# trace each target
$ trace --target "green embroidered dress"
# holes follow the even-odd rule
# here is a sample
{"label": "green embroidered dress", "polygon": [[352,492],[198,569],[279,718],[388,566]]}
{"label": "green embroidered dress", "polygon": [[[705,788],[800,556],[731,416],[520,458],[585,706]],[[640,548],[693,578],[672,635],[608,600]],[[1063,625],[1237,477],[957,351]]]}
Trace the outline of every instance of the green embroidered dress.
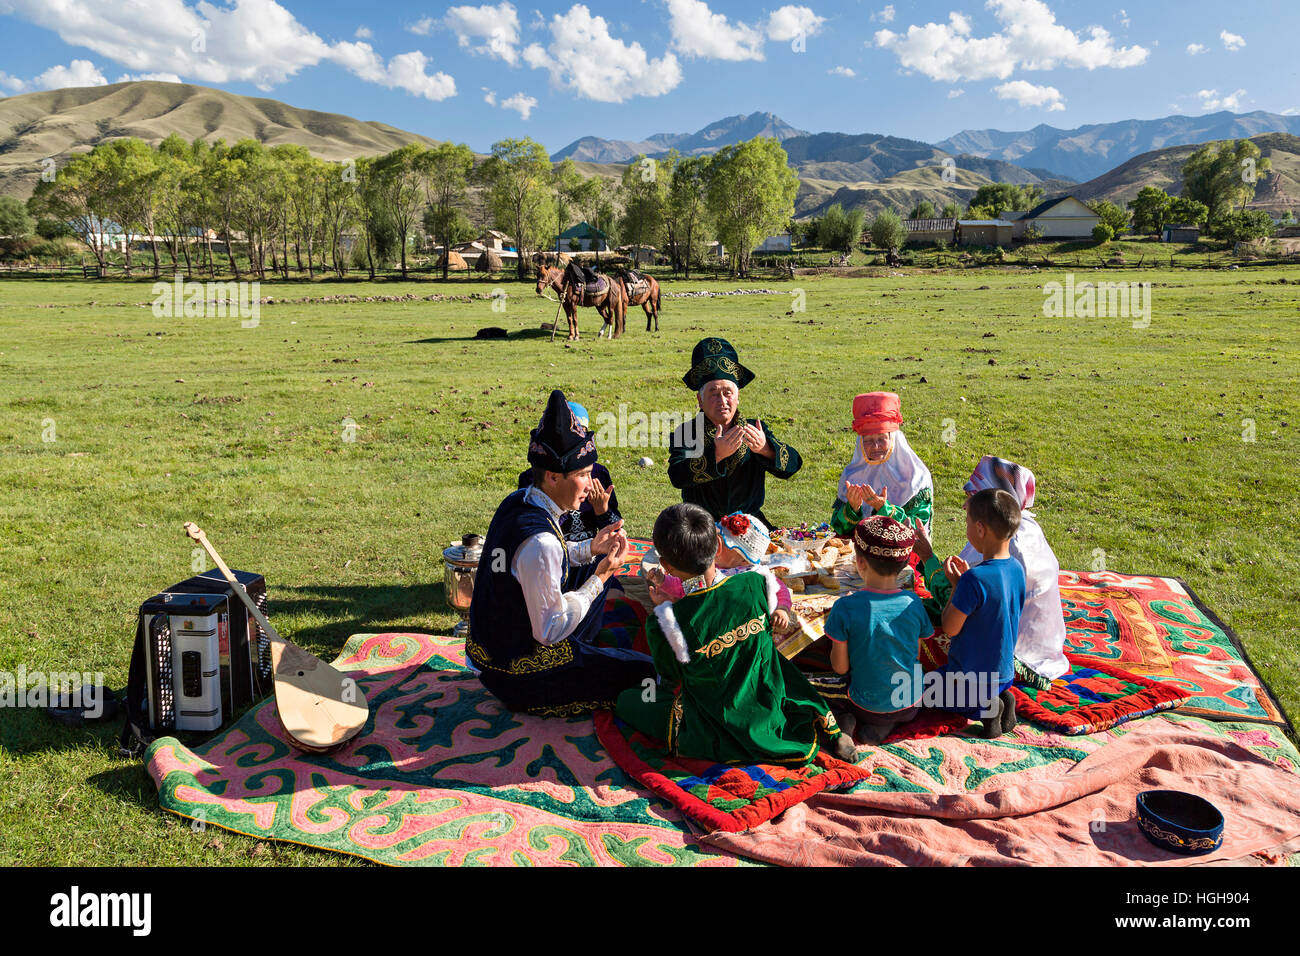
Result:
{"label": "green embroidered dress", "polygon": [[[700,414],[677,429],[671,437],[668,470],[671,484],[682,491],[682,501],[702,506],[716,521],[729,514],[740,512],[753,515],[769,526],[774,526],[761,512],[765,497],[765,478],[769,474],[782,479],[789,479],[801,468],[802,460],[797,450],[777,439],[764,422],[762,429],[774,454],[772,459],[753,453],[744,443],[731,455],[719,462],[715,462],[714,447],[720,429]],[[699,444],[702,429],[702,454],[693,454]],[[756,424],[756,419],[745,419],[750,425]]]}
{"label": "green embroidered dress", "polygon": [[766,571],[729,575],[672,603],[660,605],[647,623],[647,635],[661,680],[657,688],[631,688],[618,696],[616,716],[647,735],[666,742],[672,754],[726,763],[769,763],[800,765],[810,762],[818,753],[818,730],[835,737],[841,732],[828,706],[799,670],[777,652],[772,638],[770,616],[776,606],[776,580]]}

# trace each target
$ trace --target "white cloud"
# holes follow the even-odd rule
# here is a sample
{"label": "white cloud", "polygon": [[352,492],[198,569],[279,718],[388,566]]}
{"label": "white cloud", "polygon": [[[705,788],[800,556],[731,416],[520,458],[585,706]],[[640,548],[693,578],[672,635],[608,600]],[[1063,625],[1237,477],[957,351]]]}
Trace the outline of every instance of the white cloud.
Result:
{"label": "white cloud", "polygon": [[[107,85],[108,80],[89,60],[73,59],[68,66],[54,65],[29,81],[0,71],[0,86],[15,93],[51,90],[75,87],[90,87]],[[124,75],[114,82],[123,82],[136,79],[173,79],[169,77],[153,75],[139,77]]]}
{"label": "white cloud", "polygon": [[1096,25],[1086,29],[1087,38],[1057,23],[1051,9],[1041,0],[988,0],[986,5],[1000,22],[1000,30],[986,37],[973,37],[971,21],[960,13],[950,13],[948,22],[909,26],[905,35],[885,29],[874,33],[875,46],[893,51],[904,69],[915,70],[935,80],[954,81],[994,78],[1007,79],[1016,69],[1047,70],[1060,66],[1093,69],[1101,67],[1125,68],[1145,62],[1149,51],[1140,46],[1117,47],[1106,30]]}
{"label": "white cloud", "polygon": [[773,12],[769,17],[766,28],[768,38],[777,42],[791,41],[801,36],[805,37],[817,34],[825,22],[825,18],[817,15],[808,7],[802,6],[786,5]]}
{"label": "white cloud", "polygon": [[1219,34],[1220,38],[1226,50],[1234,52],[1244,48],[1246,41],[1242,36],[1224,30]]}
{"label": "white cloud", "polygon": [[153,81],[177,83],[183,83],[182,79],[175,74],[169,73],[146,73],[144,74],[122,74],[114,82],[118,83],[132,81]]}
{"label": "white cloud", "polygon": [[497,106],[496,92],[486,87],[480,88],[484,93],[484,102],[492,106]]}
{"label": "white cloud", "polygon": [[548,70],[552,84],[562,89],[570,90],[585,98],[601,102],[622,102],[634,96],[657,96],[669,92],[681,82],[682,74],[676,57],[668,51],[660,59],[649,59],[639,42],[628,44],[610,35],[606,21],[601,17],[593,15],[584,4],[574,4],[566,13],[553,15],[549,25],[551,40],[548,46],[532,43],[522,51],[523,60],[533,68]]}
{"label": "white cloud", "polygon": [[995,87],[994,91],[1000,99],[1013,100],[1023,107],[1032,108],[1045,106],[1048,111],[1063,111],[1065,107],[1064,101],[1059,91],[1052,86],[1038,86],[1023,80],[1017,80]]}
{"label": "white cloud", "polygon": [[538,99],[519,92],[501,102],[501,108],[518,111],[522,120],[529,119],[531,112],[538,104]]}
{"label": "white cloud", "polygon": [[856,76],[855,70],[842,66],[836,66],[827,71],[829,75],[836,75],[848,78],[852,78]]}
{"label": "white cloud", "polygon": [[425,16],[414,23],[409,25],[404,28],[410,33],[421,36],[430,36],[436,23],[432,17]]}
{"label": "white cloud", "polygon": [[1220,97],[1217,90],[1201,90],[1196,94],[1201,100],[1201,108],[1207,112],[1211,112],[1223,110],[1234,111],[1241,109],[1241,100],[1246,94],[1246,90],[1238,89],[1234,92]]}
{"label": "white cloud", "polygon": [[765,22],[754,25],[737,21],[733,23],[725,15],[713,12],[704,0],[667,0],[672,47],[678,52],[688,56],[729,61],[764,60],[764,45],[766,41],[787,42],[819,33],[826,20],[807,6],[785,5],[771,13]]}
{"label": "white cloud", "polygon": [[74,59],[68,66],[58,65],[51,67],[33,79],[28,85],[32,90],[50,90],[74,87],[87,87],[107,85],[107,79],[90,61],[82,59]]}
{"label": "white cloud", "polygon": [[949,89],[947,96],[948,99],[955,99],[965,94],[965,90],[963,88]]}
{"label": "white cloud", "polygon": [[354,33],[354,39],[369,39],[373,38],[373,33],[371,29],[363,25],[358,27]]}
{"label": "white cloud", "polygon": [[889,23],[894,21],[896,14],[895,7],[891,4],[884,7],[881,11],[873,12],[870,17],[871,21],[876,22]]}
{"label": "white cloud", "polygon": [[1300,108],[1292,107],[1281,110],[1281,115],[1285,115],[1289,116],[1294,115],[1300,115]]}
{"label": "white cloud", "polygon": [[1119,12],[1118,17],[1123,28],[1127,29],[1130,25],[1130,19],[1125,9],[1121,8]]}
{"label": "white cloud", "polygon": [[732,24],[725,15],[712,12],[703,0],[667,0],[670,19],[669,24],[674,48],[683,55],[731,61],[760,60],[764,58],[762,47],[765,39],[763,30],[739,22]]}
{"label": "white cloud", "polygon": [[1192,56],[1200,55],[1208,52],[1208,47],[1198,43],[1189,43],[1186,48],[1187,53]]}
{"label": "white cloud", "polygon": [[[520,25],[516,9],[510,2],[503,2],[496,6],[486,5],[477,7],[461,6],[449,8],[442,21],[445,26],[457,35],[458,46],[469,49],[472,53],[494,56],[512,65],[517,64]],[[476,44],[475,40],[485,41]]]}
{"label": "white cloud", "polygon": [[335,62],[364,79],[438,100],[454,93],[454,80],[445,74],[427,75],[424,54],[408,53],[394,57],[385,65],[368,43],[344,41],[328,43],[297,20],[293,14],[274,0],[230,0],[228,7],[201,0],[190,6],[183,0],[117,0],[111,4],[95,0],[0,0],[0,10],[55,32],[67,44],[86,48],[120,64],[133,73],[170,75],[208,83],[248,82],[266,91],[320,62]]}

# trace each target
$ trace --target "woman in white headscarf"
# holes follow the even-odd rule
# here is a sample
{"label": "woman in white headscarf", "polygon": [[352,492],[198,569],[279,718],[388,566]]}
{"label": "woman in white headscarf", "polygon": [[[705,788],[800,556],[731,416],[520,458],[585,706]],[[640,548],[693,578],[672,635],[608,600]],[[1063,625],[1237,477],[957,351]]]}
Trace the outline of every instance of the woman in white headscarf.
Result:
{"label": "woman in white headscarf", "polygon": [[857,435],[853,457],[841,474],[836,502],[833,507],[831,524],[838,535],[849,537],[860,520],[873,514],[888,516],[910,527],[914,520],[921,520],[928,529],[931,522],[933,502],[933,484],[930,471],[912,449],[902,431],[901,402],[898,395],[886,391],[857,395],[853,402],[853,428]]}
{"label": "woman in white headscarf", "polygon": [[[1032,511],[1035,498],[1034,474],[1027,468],[994,456],[983,456],[964,488],[968,500],[975,492],[991,488],[1005,490],[1016,498],[1021,508],[1021,522],[1010,544],[1011,555],[1023,566],[1026,577],[1026,599],[1020,620],[1015,653],[1017,671],[1023,679],[1040,683],[1060,677],[1070,669],[1064,654],[1066,631],[1059,587],[1059,563]],[[923,561],[926,583],[940,609],[948,600],[951,586],[925,532],[919,531],[914,549]],[[971,567],[983,561],[981,554],[968,543],[959,557]],[[927,610],[934,610],[927,601]]]}

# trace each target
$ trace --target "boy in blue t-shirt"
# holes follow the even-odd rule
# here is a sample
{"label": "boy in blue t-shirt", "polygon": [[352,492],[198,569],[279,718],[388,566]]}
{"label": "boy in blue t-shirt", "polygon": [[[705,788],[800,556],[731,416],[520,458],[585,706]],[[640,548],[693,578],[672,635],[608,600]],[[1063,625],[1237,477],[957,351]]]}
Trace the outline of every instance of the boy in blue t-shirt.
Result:
{"label": "boy in blue t-shirt", "polygon": [[951,639],[947,663],[926,677],[936,681],[936,707],[983,720],[983,736],[990,739],[1010,731],[1017,723],[1014,699],[1009,689],[1014,678],[1013,657],[1026,590],[1025,570],[1010,554],[1010,541],[1020,523],[1020,508],[1014,496],[1001,489],[983,489],[967,499],[967,538],[983,556],[983,562],[972,569],[961,557],[949,557],[944,564],[945,574],[953,585],[952,595],[942,614],[941,627]]}
{"label": "boy in blue t-shirt", "polygon": [[914,592],[901,590],[896,583],[900,571],[907,565],[915,537],[912,529],[890,517],[875,514],[857,523],[853,533],[856,567],[866,587],[836,601],[828,614],[824,631],[832,639],[831,664],[838,674],[850,673],[849,707],[857,722],[852,735],[861,744],[880,744],[896,726],[915,718],[923,689],[914,677],[919,675],[919,641],[934,630],[921,600]]}

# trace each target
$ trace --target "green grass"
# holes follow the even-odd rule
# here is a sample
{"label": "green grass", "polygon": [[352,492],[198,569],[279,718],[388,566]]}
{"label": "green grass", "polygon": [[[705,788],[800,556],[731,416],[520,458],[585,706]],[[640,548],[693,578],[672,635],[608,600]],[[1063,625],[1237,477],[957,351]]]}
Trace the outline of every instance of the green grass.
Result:
{"label": "green grass", "polygon": [[[199,521],[230,564],[266,574],[277,629],[327,659],[352,632],[397,629],[447,631],[457,618],[443,603],[441,548],[467,530],[482,531],[523,467],[525,442],[550,388],[560,386],[592,411],[693,409],[693,397],[681,383],[692,345],[706,333],[728,337],[757,376],[741,403],[803,452],[806,467],[790,482],[769,481],[766,511],[777,522],[824,521],[850,450],[849,405],[857,392],[887,388],[902,394],[906,433],[936,478],[936,546],[951,553],[962,545],[961,486],[981,454],[996,453],[1031,466],[1038,478],[1040,520],[1064,567],[1088,569],[1101,551],[1110,570],[1181,576],[1239,633],[1258,667],[1290,712],[1300,711],[1298,595],[1300,339],[1295,288],[1300,268],[1144,274],[1111,270],[1076,277],[1156,281],[1151,326],[1135,330],[1128,319],[1045,319],[1040,284],[1063,273],[985,270],[864,279],[798,279],[777,295],[666,300],[659,335],[647,335],[638,309],[620,342],[596,341],[597,318],[586,312],[583,341],[571,347],[536,330],[556,308],[516,282],[504,314],[482,301],[266,305],[255,330],[232,319],[158,319],[148,310],[150,282],[0,281],[0,669],[103,671],[110,686],[124,687],[136,608],[145,597],[190,574],[192,547],[180,524]],[[159,812],[155,789],[140,764],[115,756],[116,728],[71,731],[23,708],[0,712],[0,862],[32,864],[338,864],[341,858],[190,827]],[[657,511],[680,498],[667,482],[663,448],[602,448],[632,532],[647,534]],[[436,293],[435,283],[268,284],[261,291],[278,299],[318,294]],[[506,341],[474,341],[474,330],[493,324],[521,333]],[[788,315],[797,288],[806,291],[808,310]],[[342,440],[344,418],[357,422],[356,442]],[[1243,418],[1255,422],[1255,442],[1243,442]]]}

